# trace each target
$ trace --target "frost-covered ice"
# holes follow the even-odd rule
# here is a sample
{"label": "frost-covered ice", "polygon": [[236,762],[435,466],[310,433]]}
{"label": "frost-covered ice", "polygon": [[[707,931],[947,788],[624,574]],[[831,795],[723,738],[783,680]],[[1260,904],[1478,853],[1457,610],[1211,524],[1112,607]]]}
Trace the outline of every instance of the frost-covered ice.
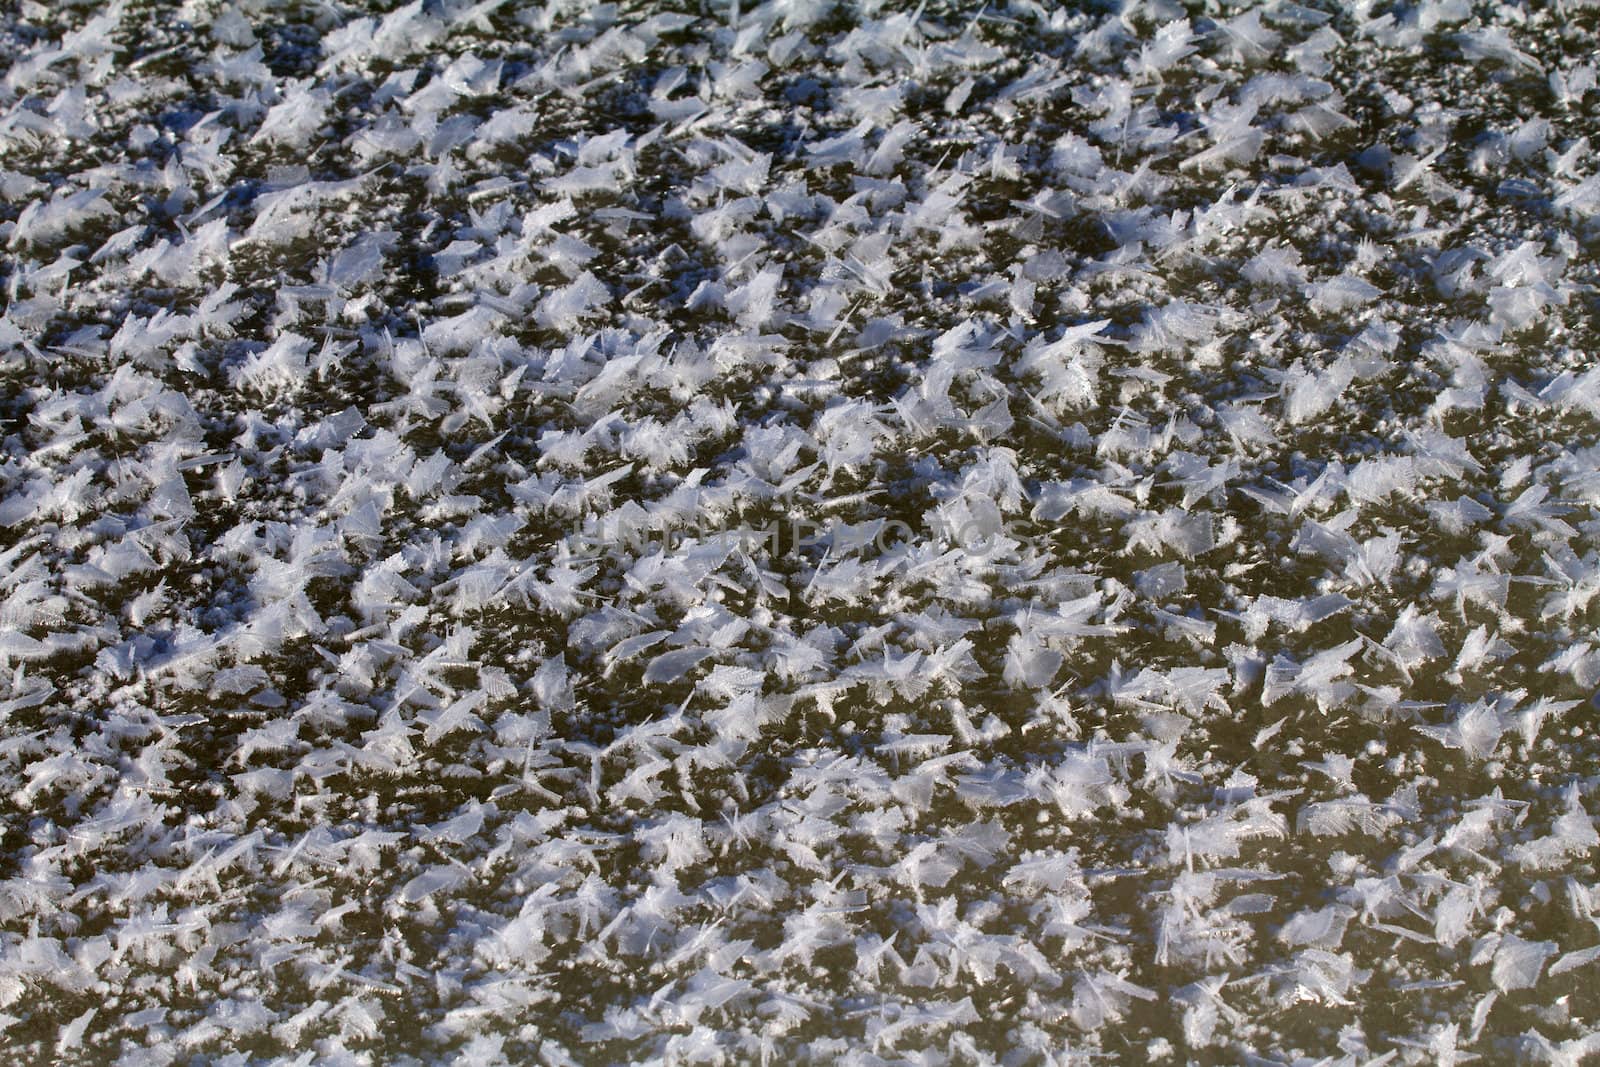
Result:
{"label": "frost-covered ice", "polygon": [[496,0],[17,3],[0,13],[0,231],[5,297],[0,333],[0,1040],[15,1061],[672,1063],[1579,1062],[1600,1052],[1597,687],[1600,683],[1599,8],[1442,2],[1067,5],[600,4]]}

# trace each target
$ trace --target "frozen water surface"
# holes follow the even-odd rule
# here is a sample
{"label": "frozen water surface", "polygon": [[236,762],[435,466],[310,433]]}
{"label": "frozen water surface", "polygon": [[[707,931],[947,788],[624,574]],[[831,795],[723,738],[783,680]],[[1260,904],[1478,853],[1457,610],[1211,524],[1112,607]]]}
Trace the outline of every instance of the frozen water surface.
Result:
{"label": "frozen water surface", "polygon": [[474,3],[20,3],[0,13],[0,806],[0,1040],[18,1063],[909,1063],[1580,1063],[1600,1048],[1595,691],[1600,682],[1600,365],[1596,361],[1600,9],[1584,4],[951,5]]}

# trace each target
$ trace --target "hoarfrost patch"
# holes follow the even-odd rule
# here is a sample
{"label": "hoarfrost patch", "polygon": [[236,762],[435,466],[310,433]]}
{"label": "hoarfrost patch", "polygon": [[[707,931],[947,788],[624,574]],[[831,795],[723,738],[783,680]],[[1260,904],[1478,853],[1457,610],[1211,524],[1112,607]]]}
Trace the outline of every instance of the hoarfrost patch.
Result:
{"label": "hoarfrost patch", "polygon": [[1438,3],[1201,8],[1152,1],[1098,13],[1026,3],[902,10],[786,2],[691,7],[440,0],[360,6],[194,0],[181,4],[15,5],[0,17],[0,237],[6,299],[0,325],[0,1031],[19,1058],[103,1062],[1053,1062],[1090,1057],[1282,1062],[1582,1061],[1599,1043],[1595,691],[1600,682],[1595,253],[1600,243],[1595,7]]}

